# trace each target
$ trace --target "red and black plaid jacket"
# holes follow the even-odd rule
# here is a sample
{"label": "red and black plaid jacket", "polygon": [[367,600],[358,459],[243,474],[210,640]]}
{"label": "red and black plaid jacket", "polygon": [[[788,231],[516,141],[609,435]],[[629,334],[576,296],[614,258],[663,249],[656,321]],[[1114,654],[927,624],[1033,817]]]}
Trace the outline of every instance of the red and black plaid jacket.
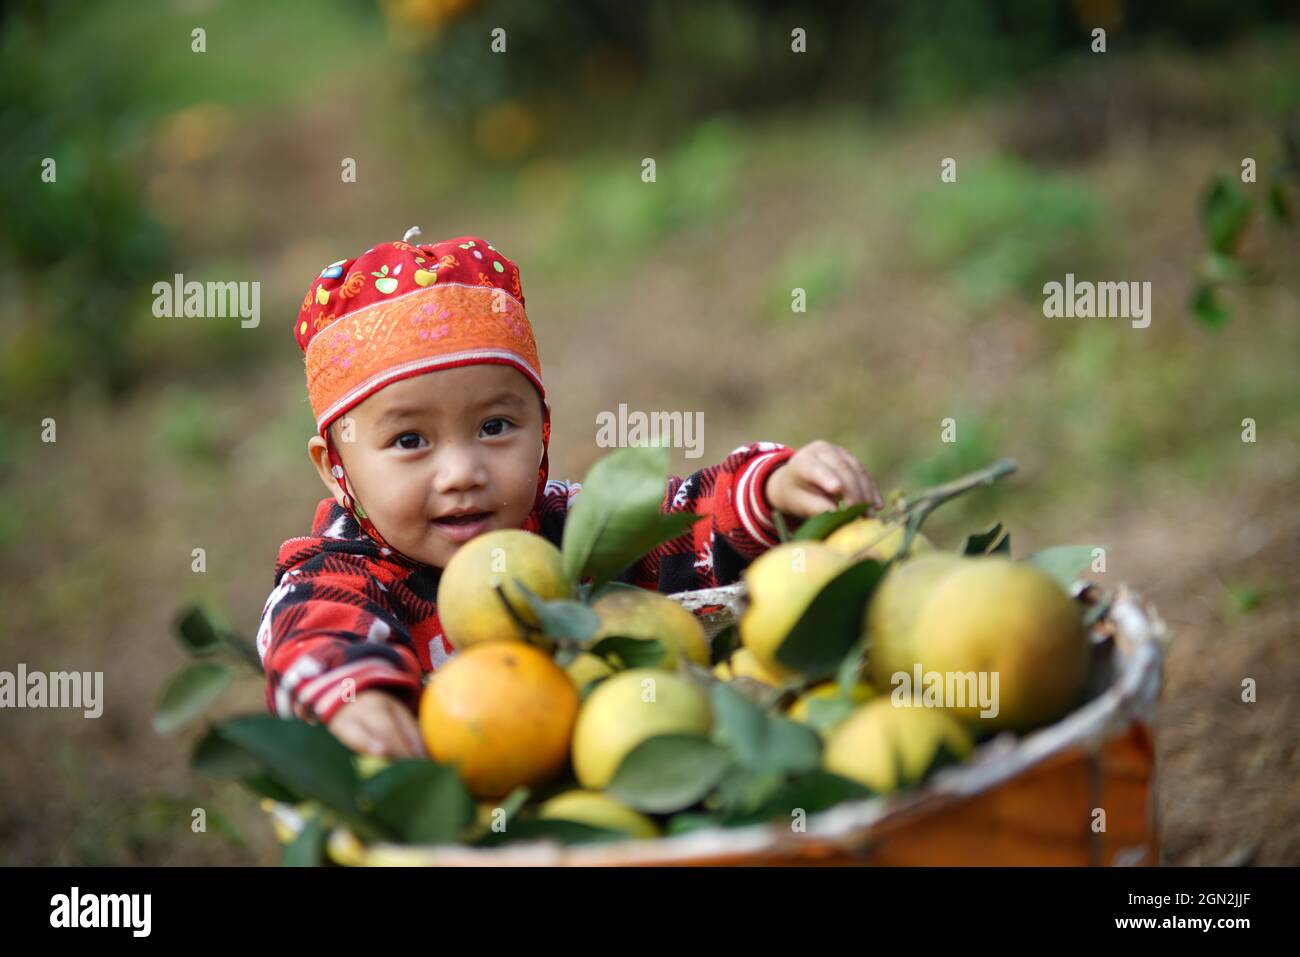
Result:
{"label": "red and black plaid jacket", "polygon": [[[423,677],[455,654],[441,632],[435,604],[441,569],[380,556],[379,548],[332,497],[318,503],[311,535],[287,540],[280,547],[273,590],[264,606],[256,643],[267,677],[267,706],[274,714],[327,722],[343,703],[345,692],[383,686],[416,710]],[[795,452],[779,443],[759,442],[737,448],[721,464],[700,470],[683,479],[670,476],[661,508],[666,512],[691,512],[712,517],[677,538],[660,545],[620,577],[621,581],[666,593],[713,587],[737,582],[743,569],[760,553],[778,543],[770,509],[763,492],[768,475]],[[577,483],[549,480],[541,503],[523,525],[559,546],[569,508],[582,487]]]}

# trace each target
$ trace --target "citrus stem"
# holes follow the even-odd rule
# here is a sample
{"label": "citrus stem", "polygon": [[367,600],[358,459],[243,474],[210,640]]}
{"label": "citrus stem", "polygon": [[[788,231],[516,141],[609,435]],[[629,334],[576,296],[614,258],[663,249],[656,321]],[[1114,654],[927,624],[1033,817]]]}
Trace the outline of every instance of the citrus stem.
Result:
{"label": "citrus stem", "polygon": [[990,485],[997,480],[1015,472],[1019,466],[1014,459],[1003,458],[986,467],[924,491],[913,500],[904,500],[898,517],[908,516],[904,540],[898,554],[906,555],[915,536],[924,520],[938,506],[972,489]]}

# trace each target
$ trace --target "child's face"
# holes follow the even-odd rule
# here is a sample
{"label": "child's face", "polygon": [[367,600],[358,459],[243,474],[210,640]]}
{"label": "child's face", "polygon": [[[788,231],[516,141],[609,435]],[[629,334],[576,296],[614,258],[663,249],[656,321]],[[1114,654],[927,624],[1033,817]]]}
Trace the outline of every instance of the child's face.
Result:
{"label": "child's face", "polygon": [[[347,474],[351,489],[382,536],[401,553],[435,567],[444,567],[461,543],[488,530],[521,528],[533,505],[542,450],[540,397],[529,381],[516,369],[499,364],[480,364],[428,373],[393,383],[366,399],[331,427],[331,435]],[[343,492],[331,473],[323,438],[312,436],[308,451],[322,479],[341,505]],[[481,515],[455,523],[445,520],[449,512],[468,509]],[[353,420],[352,441],[346,441],[347,419]]]}

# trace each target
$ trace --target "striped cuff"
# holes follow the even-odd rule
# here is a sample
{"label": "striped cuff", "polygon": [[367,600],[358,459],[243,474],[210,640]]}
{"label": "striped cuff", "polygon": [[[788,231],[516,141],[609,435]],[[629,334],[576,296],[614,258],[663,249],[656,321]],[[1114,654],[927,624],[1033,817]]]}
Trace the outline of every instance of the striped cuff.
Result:
{"label": "striped cuff", "polygon": [[771,472],[783,464],[797,451],[788,447],[775,451],[757,456],[744,466],[737,480],[734,502],[737,513],[743,527],[753,539],[767,547],[773,547],[779,543],[771,508],[764,493],[765,483]]}
{"label": "striped cuff", "polygon": [[296,711],[303,716],[310,715],[323,724],[330,721],[339,708],[353,700],[363,690],[375,687],[389,687],[408,704],[414,703],[421,684],[405,672],[386,661],[374,659],[361,659],[344,664],[306,682],[294,693]]}

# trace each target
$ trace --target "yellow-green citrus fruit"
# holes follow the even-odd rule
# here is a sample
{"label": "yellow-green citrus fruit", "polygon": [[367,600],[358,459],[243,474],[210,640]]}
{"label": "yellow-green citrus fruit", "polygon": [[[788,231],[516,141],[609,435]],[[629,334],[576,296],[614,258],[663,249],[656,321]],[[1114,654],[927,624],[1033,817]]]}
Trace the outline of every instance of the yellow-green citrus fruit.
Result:
{"label": "yellow-green citrus fruit", "polygon": [[776,660],[776,652],[817,593],[850,564],[845,556],[822,543],[798,541],[779,545],[762,554],[747,567],[743,576],[748,591],[749,603],[738,624],[741,641],[765,670],[783,681],[795,675],[794,671]]}
{"label": "yellow-green citrus fruit", "polygon": [[422,695],[418,722],[427,750],[434,761],[455,767],[470,793],[478,799],[499,799],[521,785],[533,787],[549,782],[564,769],[580,698],[570,678],[546,653],[530,645],[514,641],[494,641],[470,646],[456,655],[432,676]]}
{"label": "yellow-green citrus fruit", "polygon": [[962,559],[955,555],[934,554],[911,559],[890,569],[878,585],[864,613],[864,630],[867,637],[867,663],[870,680],[878,690],[887,692],[893,689],[893,676],[901,672],[910,676],[916,659],[913,647],[916,619],[936,584],[961,566]]}
{"label": "yellow-green citrus fruit", "polygon": [[895,706],[888,697],[882,696],[865,703],[833,729],[827,737],[823,754],[824,769],[859,782],[879,794],[886,794],[920,781],[933,764],[943,748],[954,758],[962,761],[972,752],[973,742],[965,728],[942,709]]}
{"label": "yellow-green citrus fruit", "polygon": [[[825,539],[825,545],[847,556],[868,557],[884,562],[893,558],[902,544],[905,534],[905,528],[902,524],[886,523],[874,518],[864,517],[845,524],[836,530]],[[934,545],[919,532],[914,537],[909,549],[909,558],[920,556],[934,551]]]}
{"label": "yellow-green citrus fruit", "polygon": [[[489,531],[461,545],[442,572],[437,593],[437,612],[446,638],[458,651],[482,642],[500,640],[531,640],[549,648],[549,643],[539,635],[537,617],[515,582],[516,578],[540,598],[548,601],[572,597],[572,586],[564,576],[561,554],[550,542],[540,536],[518,529]],[[496,588],[499,584],[515,614],[505,606]],[[528,625],[527,629],[521,626],[516,616]]]}
{"label": "yellow-green citrus fruit", "polygon": [[967,701],[964,707],[951,709],[955,716],[994,729],[1030,730],[1058,718],[1076,702],[1085,682],[1089,653],[1080,609],[1051,576],[1034,565],[999,557],[964,558],[959,568],[936,583],[917,616],[912,644],[915,661],[924,673],[997,675],[996,715],[982,715],[979,701]]}
{"label": "yellow-green citrus fruit", "polygon": [[558,795],[542,803],[538,810],[538,818],[571,821],[626,834],[631,837],[647,839],[659,837],[659,829],[653,820],[601,792],[575,789]]}
{"label": "yellow-green citrus fruit", "polygon": [[720,680],[729,681],[737,677],[748,678],[775,687],[781,685],[786,679],[773,673],[764,667],[747,648],[741,647],[736,649],[728,660],[719,663],[714,669],[714,673]]}
{"label": "yellow-green citrus fruit", "polygon": [[573,769],[579,782],[586,789],[602,789],[611,781],[626,755],[647,738],[671,734],[706,734],[711,726],[712,718],[707,696],[700,688],[674,673],[656,669],[633,669],[617,673],[598,684],[582,704],[573,733],[572,752]]}
{"label": "yellow-green citrus fruit", "polygon": [[592,604],[592,610],[601,618],[595,641],[612,636],[659,640],[666,650],[654,667],[675,670],[679,654],[700,666],[707,666],[710,658],[709,642],[702,626],[696,617],[678,602],[662,594],[642,589],[619,589],[608,591]]}
{"label": "yellow-green citrus fruit", "polygon": [[592,681],[605,678],[613,674],[615,670],[604,658],[587,652],[580,652],[564,669],[579,691]]}

